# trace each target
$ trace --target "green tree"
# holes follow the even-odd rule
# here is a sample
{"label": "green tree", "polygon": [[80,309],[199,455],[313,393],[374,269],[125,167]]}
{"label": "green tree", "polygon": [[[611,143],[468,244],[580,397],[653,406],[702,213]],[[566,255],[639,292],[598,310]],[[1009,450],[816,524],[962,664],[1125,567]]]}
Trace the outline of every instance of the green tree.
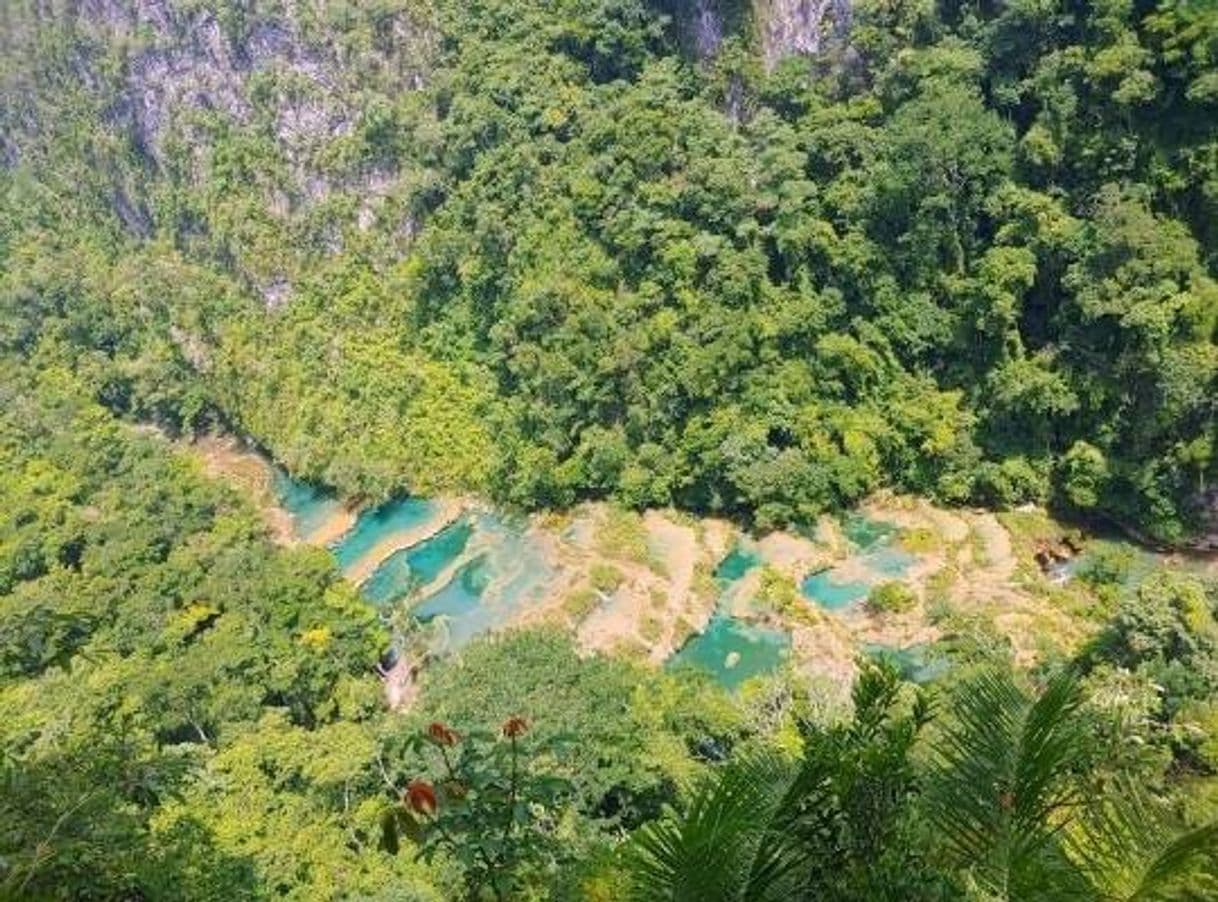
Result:
{"label": "green tree", "polygon": [[947,898],[966,893],[1013,899],[1088,898],[1144,898],[1175,885],[1202,867],[1214,867],[1218,824],[1173,833],[1168,815],[1136,785],[1107,772],[1090,724],[1081,714],[1081,683],[1068,671],[1052,679],[1037,697],[1028,697],[1008,671],[986,671],[959,685],[930,740],[930,766],[919,767],[910,751],[929,714],[923,701],[915,702],[908,715],[894,712],[901,688],[894,671],[875,665],[863,671],[854,691],[855,715],[847,725],[807,734],[801,762],[761,759],[734,764],[695,791],[687,808],[643,829],[631,845],[632,867],[640,898],[785,898],[806,894],[832,898]]}

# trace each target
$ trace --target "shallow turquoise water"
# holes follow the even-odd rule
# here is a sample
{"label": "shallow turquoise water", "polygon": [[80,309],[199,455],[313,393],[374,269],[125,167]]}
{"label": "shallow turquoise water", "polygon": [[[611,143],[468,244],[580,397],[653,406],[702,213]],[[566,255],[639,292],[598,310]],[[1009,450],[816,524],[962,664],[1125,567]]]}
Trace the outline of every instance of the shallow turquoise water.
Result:
{"label": "shallow turquoise water", "polygon": [[901,578],[916,560],[914,556],[897,548],[885,547],[870,553],[864,557],[864,563],[868,570],[877,575],[891,579]]}
{"label": "shallow turquoise water", "polygon": [[362,595],[375,606],[384,606],[403,598],[421,584],[413,574],[406,553],[399,551],[385,560],[359,588]]}
{"label": "shallow turquoise water", "polygon": [[840,610],[864,599],[869,591],[869,585],[861,582],[838,582],[833,580],[833,570],[827,570],[807,576],[801,584],[802,595],[828,610]]}
{"label": "shallow turquoise water", "polygon": [[823,608],[830,610],[841,610],[864,600],[873,586],[879,583],[902,578],[918,558],[892,543],[899,530],[893,524],[870,520],[859,514],[849,514],[844,517],[842,523],[843,532],[856,550],[851,559],[862,566],[862,578],[854,580],[839,579],[840,566],[809,575],[802,581],[801,590],[803,595]]}
{"label": "shallow turquoise water", "polygon": [[352,528],[332,549],[341,569],[348,570],[378,544],[393,534],[418,527],[434,516],[436,509],[434,502],[418,498],[406,498],[386,503],[376,508],[362,512]]}
{"label": "shallow turquoise water", "polygon": [[715,578],[726,583],[734,582],[740,579],[750,570],[759,564],[760,558],[757,553],[740,545],[735,545],[714,571]]}
{"label": "shallow turquoise water", "polygon": [[488,557],[482,556],[462,566],[447,585],[415,606],[413,613],[420,621],[425,623],[442,616],[447,620],[448,643],[450,647],[458,647],[474,636],[493,625],[486,617],[478,615],[483,611],[482,600],[492,578]]}
{"label": "shallow turquoise water", "polygon": [[426,586],[438,578],[445,569],[455,562],[467,546],[474,527],[468,519],[462,519],[446,527],[434,536],[415,546],[395,552],[384,561],[361,587],[362,594],[376,605],[383,605],[399,600],[418,588]]}
{"label": "shallow turquoise water", "polygon": [[[720,685],[729,690],[736,690],[750,677],[775,671],[790,654],[790,637],[783,632],[762,628],[728,616],[716,615],[710,622],[705,632],[690,639],[668,662],[669,667],[692,667],[709,672]],[[739,657],[733,662],[728,660],[735,656]]]}
{"label": "shallow turquoise water", "polygon": [[864,653],[875,658],[885,658],[895,664],[904,679],[920,684],[934,680],[943,675],[949,668],[949,663],[945,658],[933,654],[926,645],[914,645],[903,648],[896,648],[889,646],[871,644],[863,646]]}
{"label": "shallow turquoise water", "polygon": [[306,539],[342,509],[343,503],[333,492],[294,478],[281,468],[277,466],[273,468],[272,489],[277,504],[290,515],[295,533],[299,538]]}
{"label": "shallow turquoise water", "polygon": [[897,534],[898,530],[893,524],[869,519],[861,514],[857,513],[846,514],[842,519],[842,531],[849,542],[864,551],[868,551],[877,546],[888,542]]}
{"label": "shallow turquoise water", "polygon": [[444,570],[451,565],[466,548],[473,531],[473,523],[468,519],[461,519],[448,526],[426,542],[404,552],[411,570],[418,576],[421,585],[426,585],[439,577]]}
{"label": "shallow turquoise water", "polygon": [[[541,546],[526,534],[526,521],[492,514],[481,514],[467,524],[464,544],[475,534],[480,546],[489,550],[460,568],[449,583],[417,604],[412,611],[422,622],[444,617],[447,635],[446,647],[450,650],[458,648],[476,636],[505,624],[519,611],[544,599],[554,571]],[[436,550],[434,559],[430,564],[438,575],[448,563],[442,563],[443,554]],[[449,554],[458,543],[455,537],[443,552]],[[434,550],[419,546],[430,554]]]}

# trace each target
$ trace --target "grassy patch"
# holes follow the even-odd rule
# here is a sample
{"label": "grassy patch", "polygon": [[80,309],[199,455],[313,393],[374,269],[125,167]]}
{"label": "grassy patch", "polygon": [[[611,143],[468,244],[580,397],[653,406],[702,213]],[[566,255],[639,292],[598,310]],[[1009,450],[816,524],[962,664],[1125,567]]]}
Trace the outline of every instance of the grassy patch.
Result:
{"label": "grassy patch", "polygon": [[611,593],[617,589],[624,581],[625,577],[621,570],[611,564],[599,562],[591,566],[589,573],[589,578],[592,588],[600,592]]}
{"label": "grassy patch", "polygon": [[956,565],[950,563],[945,565],[928,577],[925,583],[925,588],[928,606],[948,603],[951,590],[961,576]]}
{"label": "grassy patch", "polygon": [[674,647],[678,648],[697,632],[692,624],[683,617],[679,617],[675,622],[673,628],[673,635]]}
{"label": "grassy patch", "polygon": [[801,594],[794,580],[770,565],[764,565],[760,572],[758,591],[754,600],[759,607],[772,611],[795,622],[810,623],[815,622],[812,607]]}
{"label": "grassy patch", "polygon": [[573,622],[580,622],[593,612],[600,603],[600,597],[591,586],[583,586],[571,592],[564,600],[562,604],[562,609]]}
{"label": "grassy patch", "polygon": [[865,603],[869,611],[879,614],[902,613],[912,610],[917,605],[917,597],[911,587],[901,581],[890,581],[878,585],[872,588]]}
{"label": "grassy patch", "polygon": [[1044,512],[1038,511],[1009,511],[998,513],[997,518],[1010,534],[1013,544],[1032,547],[1038,542],[1044,541],[1055,542],[1061,540],[1065,534],[1065,530],[1055,521]]}
{"label": "grassy patch", "polygon": [[640,641],[630,638],[623,638],[616,642],[611,649],[611,654],[616,657],[641,662],[647,661],[650,656],[650,649]]}
{"label": "grassy patch", "polygon": [[916,554],[928,554],[938,550],[942,544],[939,535],[932,529],[925,527],[916,527],[901,531],[898,544],[906,551]]}
{"label": "grassy patch", "polygon": [[1079,547],[1084,543],[1084,536],[1079,530],[1063,526],[1042,511],[1010,511],[997,514],[998,520],[1010,535],[1013,552],[1022,568],[1039,576],[1040,570],[1035,561],[1036,549],[1043,545],[1057,546],[1064,541]]}
{"label": "grassy patch", "polygon": [[658,642],[663,634],[663,624],[658,618],[647,616],[642,619],[639,626],[639,631],[640,635],[645,641],[653,644]]}
{"label": "grassy patch", "polygon": [[597,530],[596,541],[597,551],[605,557],[632,562],[648,566],[652,566],[647,540],[647,534],[641,518],[637,513],[622,508],[610,507],[606,509],[604,517]]}
{"label": "grassy patch", "polygon": [[704,529],[700,519],[687,511],[672,509],[664,511],[664,517],[674,523],[692,529],[701,536]]}
{"label": "grassy patch", "polygon": [[966,542],[971,552],[972,559],[976,565],[983,567],[988,566],[992,563],[987,553],[985,540],[981,532],[974,527],[970,526]]}
{"label": "grassy patch", "polygon": [[713,599],[718,595],[719,589],[713,574],[713,568],[704,561],[699,561],[695,565],[691,582],[691,592],[700,599]]}
{"label": "grassy patch", "polygon": [[547,510],[538,515],[538,524],[541,528],[551,532],[561,533],[571,526],[574,521],[574,517],[571,511]]}
{"label": "grassy patch", "polygon": [[998,630],[991,615],[987,612],[972,610],[966,611],[946,605],[937,612],[933,621],[944,633],[942,648],[963,666],[1011,661],[1013,651],[1010,639]]}
{"label": "grassy patch", "polygon": [[941,598],[928,598],[926,605],[926,618],[929,624],[941,627],[952,623],[953,619],[959,616],[958,608],[945,596]]}

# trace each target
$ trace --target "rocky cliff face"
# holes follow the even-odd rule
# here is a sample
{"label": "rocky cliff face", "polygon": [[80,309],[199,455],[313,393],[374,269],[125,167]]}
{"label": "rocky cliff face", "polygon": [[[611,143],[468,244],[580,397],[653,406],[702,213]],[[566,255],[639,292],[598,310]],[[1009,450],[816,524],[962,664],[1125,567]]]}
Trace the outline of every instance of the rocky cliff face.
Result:
{"label": "rocky cliff face", "polygon": [[[275,4],[244,4],[218,0],[14,0],[0,16],[0,47],[11,62],[0,79],[0,164],[14,166],[24,157],[53,156],[71,143],[71,129],[87,126],[100,135],[89,169],[113,180],[111,208],[131,232],[146,237],[161,228],[202,236],[206,253],[221,253],[271,305],[291,296],[286,273],[298,268],[286,255],[334,252],[343,245],[344,237],[379,224],[391,242],[407,241],[415,226],[407,202],[383,203],[391,194],[408,195],[395,154],[375,152],[375,116],[382,115],[381,133],[392,134],[402,101],[425,86],[439,51],[439,30],[425,16],[426,4],[393,3],[343,6],[282,0]],[[291,243],[267,237],[275,228],[297,231]]]}
{"label": "rocky cliff face", "polygon": [[815,57],[820,52],[828,40],[844,38],[850,27],[852,9],[850,0],[755,0],[755,15],[763,55],[767,68],[771,68],[784,57],[796,54]]}
{"label": "rocky cliff face", "polygon": [[[307,171],[309,156],[334,139],[350,133],[360,113],[361,92],[371,87],[395,92],[417,90],[424,84],[438,40],[427,24],[398,13],[376,22],[368,42],[343,43],[344,32],[314,18],[306,5],[287,2],[278,13],[256,18],[224,14],[222,4],[211,10],[206,4],[173,5],[165,0],[83,0],[75,26],[117,54],[121,85],[111,115],[131,128],[138,144],[163,166],[167,139],[174,135],[188,139],[198,136],[197,120],[219,115],[240,126],[269,124],[277,145],[294,166],[301,185],[319,173]],[[269,123],[255,122],[263,110],[269,114]]]}
{"label": "rocky cliff face", "polygon": [[845,39],[851,25],[852,9],[850,0],[685,0],[672,10],[685,41],[699,58],[704,59],[714,56],[728,35],[748,30],[754,38],[767,68],[771,69],[783,58],[794,55],[817,56],[830,41]]}
{"label": "rocky cliff face", "polygon": [[[424,0],[388,0],[373,4],[279,0],[269,3],[229,0],[10,0],[0,4],[0,52],[9,64],[0,68],[0,167],[43,156],[39,169],[64,172],[67,185],[86,179],[131,233],[146,237],[163,232],[239,274],[273,307],[292,297],[292,281],[307,261],[359,243],[387,260],[401,253],[416,231],[431,177],[414,146],[401,143],[413,124],[426,142],[433,110],[409,103],[436,70],[442,43],[435,4]],[[788,54],[815,55],[849,24],[850,0],[655,0],[657,7],[674,16],[691,53],[711,58],[731,35],[743,36],[771,67]]]}
{"label": "rocky cliff face", "polygon": [[695,50],[699,58],[704,59],[713,56],[718,50],[723,40],[723,15],[714,0],[696,0],[693,11],[692,28]]}

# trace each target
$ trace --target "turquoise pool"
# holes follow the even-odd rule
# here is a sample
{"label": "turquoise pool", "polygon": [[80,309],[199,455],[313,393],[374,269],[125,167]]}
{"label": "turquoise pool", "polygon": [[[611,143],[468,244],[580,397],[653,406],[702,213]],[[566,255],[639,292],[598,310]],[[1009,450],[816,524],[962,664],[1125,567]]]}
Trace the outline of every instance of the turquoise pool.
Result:
{"label": "turquoise pool", "polygon": [[888,543],[898,532],[897,527],[890,523],[870,519],[859,513],[851,513],[843,516],[841,521],[843,534],[850,543],[862,551],[868,551],[879,545]]}
{"label": "turquoise pool", "polygon": [[296,536],[305,541],[333,516],[342,510],[343,503],[333,492],[294,478],[278,466],[274,466],[271,487],[276,503],[290,515]]}
{"label": "turquoise pool", "polygon": [[785,633],[755,626],[739,619],[717,614],[710,622],[705,632],[690,639],[667,663],[670,668],[692,667],[709,672],[718,684],[729,690],[736,690],[749,678],[774,671],[790,656],[790,637]]}
{"label": "turquoise pool", "polygon": [[475,536],[482,553],[460,567],[449,582],[413,607],[412,612],[420,621],[428,622],[442,618],[447,634],[446,646],[450,650],[458,648],[475,636],[506,624],[517,612],[544,599],[555,571],[542,546],[528,532],[527,521],[484,512],[451,527],[433,541],[443,539],[432,548],[432,541],[418,547],[421,558],[418,562],[424,573],[434,573],[431,581],[462,553]]}
{"label": "turquoise pool", "polygon": [[404,597],[414,590],[428,586],[459,558],[468,545],[474,527],[469,519],[464,518],[449,525],[434,536],[415,546],[395,552],[384,560],[361,587],[362,594],[376,605],[389,604]]}
{"label": "turquoise pool", "polygon": [[917,558],[899,547],[893,541],[900,531],[892,524],[870,520],[859,514],[845,515],[842,521],[843,532],[855,550],[849,557],[852,578],[843,578],[841,565],[806,576],[801,585],[802,595],[822,608],[835,611],[848,608],[864,600],[874,585],[904,577]]}
{"label": "turquoise pool", "polygon": [[389,502],[361,513],[352,528],[332,549],[341,569],[348,570],[380,543],[394,534],[419,527],[436,514],[435,502],[418,498],[406,498]]}
{"label": "turquoise pool", "polygon": [[804,596],[826,610],[841,610],[865,599],[871,587],[867,583],[857,582],[839,582],[833,578],[833,569],[821,571],[805,577],[801,585],[801,591]]}
{"label": "turquoise pool", "polygon": [[760,563],[760,557],[756,552],[737,543],[716,568],[713,576],[722,583],[729,583],[737,581]]}

